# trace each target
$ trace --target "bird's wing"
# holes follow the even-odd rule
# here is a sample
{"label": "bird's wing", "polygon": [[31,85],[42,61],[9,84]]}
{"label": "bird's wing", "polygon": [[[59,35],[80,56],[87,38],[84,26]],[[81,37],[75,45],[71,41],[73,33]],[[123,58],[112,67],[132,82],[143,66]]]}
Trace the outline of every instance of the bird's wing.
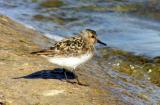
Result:
{"label": "bird's wing", "polygon": [[49,56],[60,55],[64,55],[68,56],[70,55],[79,54],[83,52],[83,49],[85,45],[84,40],[81,39],[83,38],[76,36],[78,37],[74,37],[66,38],[65,39],[54,44],[55,45],[50,47],[50,48],[35,52],[32,52],[32,54],[43,55]]}

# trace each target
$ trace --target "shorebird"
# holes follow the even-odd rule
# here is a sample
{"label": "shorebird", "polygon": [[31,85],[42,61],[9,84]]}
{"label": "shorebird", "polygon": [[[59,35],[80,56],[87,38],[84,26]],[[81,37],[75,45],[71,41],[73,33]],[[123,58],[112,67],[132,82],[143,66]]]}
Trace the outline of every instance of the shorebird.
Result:
{"label": "shorebird", "polygon": [[[106,46],[106,44],[99,40],[97,37],[96,31],[89,29],[85,29],[75,36],[67,38],[65,38],[62,40],[58,42],[57,42],[52,46],[46,49],[40,50],[42,51],[32,52],[32,54],[34,54],[41,55],[47,59],[48,61],[52,63],[61,66],[59,67],[70,69],[74,74],[77,81],[79,85],[83,85],[82,84],[79,80],[78,77],[75,72],[76,68],[80,65],[84,63],[93,57],[95,50],[95,44],[98,43],[99,43]],[[68,82],[67,76],[65,71],[64,73],[65,77]]]}

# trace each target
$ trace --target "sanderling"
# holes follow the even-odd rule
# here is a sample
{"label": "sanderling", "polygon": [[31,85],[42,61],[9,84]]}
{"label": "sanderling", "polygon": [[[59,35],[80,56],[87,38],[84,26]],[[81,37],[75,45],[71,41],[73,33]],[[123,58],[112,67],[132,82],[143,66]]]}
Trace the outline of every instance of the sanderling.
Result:
{"label": "sanderling", "polygon": [[[78,78],[78,77],[75,72],[76,67],[80,66],[79,65],[84,63],[93,57],[95,50],[95,44],[98,43],[99,43],[106,46],[106,44],[102,42],[97,38],[96,31],[89,29],[85,29],[75,36],[63,39],[63,40],[57,42],[52,46],[46,49],[40,50],[42,51],[32,52],[32,54],[43,55],[46,59],[47,57],[48,61],[52,63],[61,66],[59,67],[70,69],[75,75],[76,81],[77,79],[78,84],[82,85]],[[66,72],[64,72],[66,80],[68,81],[67,78]]]}

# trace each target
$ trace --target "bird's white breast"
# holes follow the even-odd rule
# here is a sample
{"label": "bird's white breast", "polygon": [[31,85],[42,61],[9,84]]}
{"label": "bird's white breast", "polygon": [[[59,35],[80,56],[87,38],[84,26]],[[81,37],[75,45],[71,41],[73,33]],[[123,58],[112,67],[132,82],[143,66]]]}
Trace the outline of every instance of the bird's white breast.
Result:
{"label": "bird's white breast", "polygon": [[60,56],[50,57],[48,58],[49,62],[59,65],[63,67],[66,67],[74,69],[81,64],[85,62],[90,59],[93,55],[92,53],[86,53],[88,54],[84,54],[79,56],[66,57]]}

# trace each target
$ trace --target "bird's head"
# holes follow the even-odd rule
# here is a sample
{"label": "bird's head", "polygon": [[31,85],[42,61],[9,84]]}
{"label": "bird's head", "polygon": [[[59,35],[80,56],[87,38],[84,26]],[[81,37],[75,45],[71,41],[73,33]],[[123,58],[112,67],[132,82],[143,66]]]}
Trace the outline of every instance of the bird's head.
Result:
{"label": "bird's head", "polygon": [[106,44],[98,39],[97,36],[96,31],[90,29],[86,29],[82,31],[81,34],[83,37],[84,39],[85,37],[85,39],[88,43],[89,45],[93,45],[97,43],[99,43],[106,46],[108,44]]}

